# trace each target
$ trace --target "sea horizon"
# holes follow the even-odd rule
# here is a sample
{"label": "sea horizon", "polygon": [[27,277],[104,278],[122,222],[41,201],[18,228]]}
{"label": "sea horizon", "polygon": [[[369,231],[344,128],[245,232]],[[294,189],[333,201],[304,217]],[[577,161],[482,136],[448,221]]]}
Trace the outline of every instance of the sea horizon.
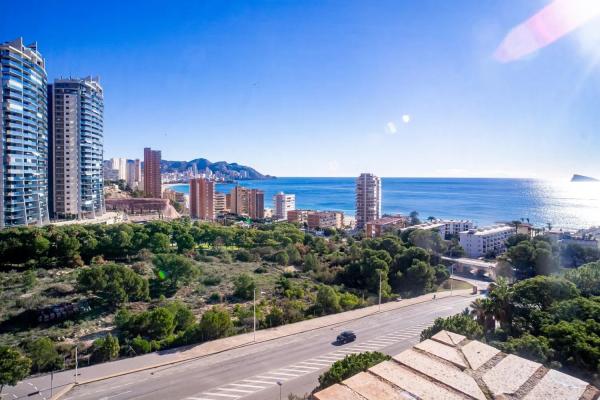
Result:
{"label": "sea horizon", "polygon": [[[600,182],[575,182],[537,178],[506,178],[382,177],[382,214],[407,214],[414,210],[418,212],[423,220],[430,216],[447,219],[469,219],[482,226],[522,219],[538,226],[548,226],[566,229],[578,229],[600,225]],[[274,179],[252,180],[242,180],[235,183],[217,183],[217,191],[227,192],[236,184],[265,191],[265,207],[272,208],[272,196],[281,191],[296,195],[296,209],[342,210],[348,216],[354,216],[354,177],[278,177]],[[174,190],[189,194],[188,184],[167,184]]]}

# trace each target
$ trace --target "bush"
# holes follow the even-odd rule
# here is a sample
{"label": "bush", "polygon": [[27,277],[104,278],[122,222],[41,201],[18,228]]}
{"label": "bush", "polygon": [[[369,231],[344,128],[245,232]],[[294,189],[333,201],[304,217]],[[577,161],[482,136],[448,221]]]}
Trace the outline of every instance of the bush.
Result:
{"label": "bush", "polygon": [[237,261],[246,262],[254,261],[253,260],[253,256],[248,250],[244,249],[240,249],[235,253],[235,257]]}
{"label": "bush", "polygon": [[221,283],[222,279],[220,276],[216,275],[212,275],[205,277],[203,281],[204,285],[209,286],[215,286]]}
{"label": "bush", "polygon": [[268,272],[266,268],[264,266],[261,266],[257,267],[254,271],[254,273],[261,274],[266,273]]}
{"label": "bush", "polygon": [[208,299],[208,302],[213,303],[218,303],[222,302],[223,298],[222,294],[217,292],[212,292]]}
{"label": "bush", "polygon": [[371,367],[381,362],[391,359],[391,357],[379,352],[364,352],[366,353],[352,354],[347,356],[333,364],[330,369],[319,377],[319,385],[318,389],[321,390],[346,379],[360,372],[365,371]]}
{"label": "bush", "polygon": [[33,288],[36,284],[37,280],[37,275],[35,270],[30,269],[25,272],[22,277],[23,279],[23,284],[25,288],[29,289]]}
{"label": "bush", "polygon": [[254,295],[254,291],[256,287],[254,280],[249,275],[245,274],[240,274],[234,281],[234,296],[235,296],[241,299],[248,300],[252,299]]}
{"label": "bush", "polygon": [[356,308],[361,304],[361,300],[355,295],[351,293],[347,292],[340,294],[339,300],[340,306],[345,310],[350,310]]}
{"label": "bush", "polygon": [[200,322],[198,326],[200,338],[203,341],[212,340],[227,336],[229,335],[233,326],[229,313],[226,309],[218,307],[213,307],[212,309],[207,311],[203,314]]}
{"label": "bush", "polygon": [[125,266],[116,264],[103,264],[80,270],[78,277],[78,286],[80,291],[90,291],[103,299],[112,305],[117,305],[132,300],[147,300],[149,296],[148,281],[134,272],[129,268]]}
{"label": "bush", "polygon": [[30,371],[31,361],[28,357],[23,356],[19,351],[7,346],[0,346],[0,394],[4,385],[8,385],[15,386],[20,381],[28,376]]}
{"label": "bush", "polygon": [[138,335],[138,336],[134,338],[131,342],[131,346],[137,355],[141,354],[145,354],[151,352],[152,350],[152,346],[150,342],[142,338]]}
{"label": "bush", "polygon": [[501,350],[507,353],[512,353],[536,362],[546,363],[553,357],[553,352],[550,347],[548,339],[542,336],[536,337],[527,333],[519,338],[511,338],[504,343],[499,343],[498,345]]}
{"label": "bush", "polygon": [[32,362],[32,369],[36,372],[43,372],[61,369],[64,367],[64,361],[57,351],[53,341],[47,337],[43,337],[26,344],[26,351]]}
{"label": "bush", "polygon": [[339,301],[339,297],[334,288],[326,285],[321,285],[318,290],[317,295],[315,307],[322,313],[335,313],[340,311],[341,309]]}
{"label": "bush", "polygon": [[108,335],[103,338],[100,338],[94,341],[92,349],[92,359],[97,362],[101,362],[113,360],[117,358],[119,353],[119,343],[118,338],[113,336],[109,333]]}
{"label": "bush", "polygon": [[471,339],[479,339],[483,337],[483,329],[467,312],[444,318],[436,318],[432,326],[422,331],[420,339],[423,341],[430,338],[442,330],[446,330],[463,335]]}

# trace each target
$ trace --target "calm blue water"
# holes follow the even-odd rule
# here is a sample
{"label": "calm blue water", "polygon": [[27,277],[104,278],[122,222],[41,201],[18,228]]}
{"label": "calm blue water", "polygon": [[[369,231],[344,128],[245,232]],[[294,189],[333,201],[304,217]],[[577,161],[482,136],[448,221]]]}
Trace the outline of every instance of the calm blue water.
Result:
{"label": "calm blue water", "polygon": [[[485,225],[522,218],[529,218],[531,222],[540,225],[551,223],[554,227],[577,228],[600,225],[600,183],[561,182],[515,179],[458,178],[383,178],[382,184],[383,190],[382,207],[384,213],[397,213],[406,214],[416,209],[424,219],[431,215],[440,218],[470,219],[481,225]],[[241,186],[265,190],[265,207],[272,207],[272,196],[279,191],[296,194],[296,208],[331,210],[342,210],[350,216],[354,216],[354,178],[279,178],[271,180],[242,181]],[[218,184],[217,191],[228,192],[234,184]],[[172,189],[188,193],[188,185],[175,185]]]}

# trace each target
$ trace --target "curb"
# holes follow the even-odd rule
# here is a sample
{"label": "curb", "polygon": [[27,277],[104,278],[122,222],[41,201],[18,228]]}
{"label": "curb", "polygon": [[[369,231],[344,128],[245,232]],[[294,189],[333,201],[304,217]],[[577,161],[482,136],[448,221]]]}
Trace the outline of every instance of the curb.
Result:
{"label": "curb", "polygon": [[[428,302],[437,301],[431,298],[427,298],[407,305],[401,304],[397,307],[387,310],[376,310],[367,314],[340,322],[331,323],[300,331],[258,341],[252,341],[220,350],[200,355],[190,356],[190,357],[163,363],[138,368],[120,372],[76,383],[68,384],[58,393],[53,396],[51,400],[58,400],[75,387],[97,382],[117,377],[162,367],[168,367],[177,364],[183,363],[200,359],[232,350],[247,347],[255,344],[264,343],[295,335],[302,333],[309,332],[328,327],[330,327],[358,320],[378,314],[381,314],[416,305]],[[467,294],[452,294],[439,299],[457,297],[470,297],[473,295]]]}

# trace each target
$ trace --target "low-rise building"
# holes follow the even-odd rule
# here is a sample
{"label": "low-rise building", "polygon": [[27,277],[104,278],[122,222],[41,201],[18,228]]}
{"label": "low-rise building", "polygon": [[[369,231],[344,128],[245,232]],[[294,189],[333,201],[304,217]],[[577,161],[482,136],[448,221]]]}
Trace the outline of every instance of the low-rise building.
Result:
{"label": "low-rise building", "polygon": [[508,225],[497,225],[493,226],[465,231],[459,233],[460,243],[468,257],[475,258],[481,257],[492,252],[497,255],[503,253],[506,249],[506,240],[510,237],[516,234],[516,228]]}
{"label": "low-rise building", "polygon": [[394,229],[401,229],[406,227],[408,220],[405,216],[396,215],[398,216],[388,216],[380,218],[376,220],[367,222],[365,226],[365,232],[367,237],[377,237],[382,235]]}
{"label": "low-rise building", "polygon": [[314,212],[314,210],[297,209],[295,210],[289,210],[287,214],[287,221],[291,223],[296,223],[303,224],[308,222],[308,217],[309,213]]}
{"label": "low-rise building", "polygon": [[343,226],[344,213],[337,211],[313,211],[307,213],[307,224],[310,229],[319,229],[332,228],[341,229]]}

